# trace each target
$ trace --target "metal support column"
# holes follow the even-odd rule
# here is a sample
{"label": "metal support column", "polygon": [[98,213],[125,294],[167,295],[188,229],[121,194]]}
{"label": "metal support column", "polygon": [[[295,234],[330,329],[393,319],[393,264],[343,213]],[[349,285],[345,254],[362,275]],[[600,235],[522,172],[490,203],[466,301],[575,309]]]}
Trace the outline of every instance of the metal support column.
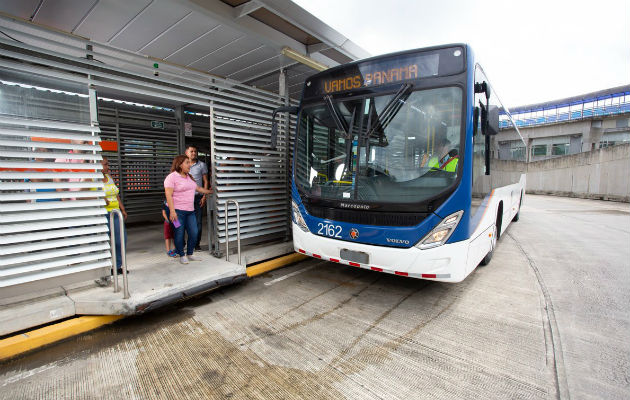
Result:
{"label": "metal support column", "polygon": [[211,197],[208,201],[208,210],[212,209],[212,215],[208,214],[208,235],[212,234],[211,239],[209,242],[209,252],[213,253],[215,256],[219,257],[221,253],[220,248],[218,226],[218,214],[219,214],[217,174],[215,138],[214,104],[211,100],[209,110],[209,125],[210,147],[210,161],[211,181],[210,183],[213,190]]}
{"label": "metal support column", "polygon": [[125,204],[126,193],[125,186],[123,183],[122,154],[121,140],[120,127],[119,114],[119,110],[116,106],[115,111],[115,125],[117,149],[117,157],[119,193],[122,203]]}
{"label": "metal support column", "polygon": [[[287,197],[287,204],[286,204],[288,212],[286,216],[287,220],[287,224],[285,240],[290,240],[291,238],[292,221],[291,216],[291,179],[292,167],[290,164],[291,145],[290,147],[290,118],[288,114],[280,115],[281,121],[281,126],[285,129],[281,129],[280,132],[284,131],[285,145],[285,166]],[[289,105],[289,94],[287,82],[288,77],[286,69],[281,69],[279,76],[279,93],[283,99],[283,105]],[[281,139],[283,135],[279,135]]]}
{"label": "metal support column", "polygon": [[178,129],[177,138],[178,154],[184,154],[185,150],[185,141],[184,118],[184,106],[177,106],[175,111],[175,115],[177,122]]}
{"label": "metal support column", "polygon": [[209,167],[210,175],[210,180],[209,185],[212,190],[212,194],[206,199],[206,209],[208,216],[206,230],[206,234],[208,238],[208,253],[212,254],[215,249],[215,245],[219,243],[218,238],[214,229],[216,225],[214,210],[218,210],[216,202],[217,202],[216,186],[217,182],[216,174],[214,172],[214,163],[215,165],[213,135],[212,136],[213,126],[212,120],[213,112],[212,102],[210,102],[210,107],[208,107],[208,114],[210,115],[208,118],[208,149],[210,149],[210,163]]}

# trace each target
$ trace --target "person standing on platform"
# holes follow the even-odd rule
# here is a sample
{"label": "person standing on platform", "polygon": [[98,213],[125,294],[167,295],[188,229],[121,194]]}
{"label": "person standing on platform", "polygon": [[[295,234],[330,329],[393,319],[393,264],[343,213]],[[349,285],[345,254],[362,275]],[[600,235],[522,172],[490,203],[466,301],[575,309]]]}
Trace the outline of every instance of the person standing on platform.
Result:
{"label": "person standing on platform", "polygon": [[[124,206],[120,198],[119,190],[109,172],[109,165],[107,157],[103,157],[101,162],[102,168],[104,188],[106,205],[104,205],[109,215],[114,209],[120,209],[124,221],[127,219],[127,214]],[[122,258],[121,254],[122,250],[121,246],[120,227],[120,222],[118,214],[113,214],[114,226],[114,234],[117,258],[116,261],[117,273],[122,275]],[[123,241],[127,242],[126,232],[125,230]],[[109,227],[109,216],[108,214],[108,229]]]}
{"label": "person standing on platform", "polygon": [[[189,159],[191,164],[190,170],[190,174],[198,186],[206,190],[209,188],[208,177],[208,168],[205,162],[198,159],[198,150],[196,146],[192,145],[188,145],[185,152]],[[202,235],[203,219],[202,220],[203,212],[203,207],[205,206],[207,199],[207,194],[197,193],[196,192],[194,200],[194,208],[197,224],[197,238],[196,243],[194,243],[195,250],[200,250],[200,244]]]}
{"label": "person standing on platform", "polygon": [[[169,210],[169,220],[173,223],[176,249],[182,264],[188,264],[190,259],[192,262],[199,259],[193,256],[195,243],[197,243],[197,224],[194,205],[195,193],[212,194],[211,190],[198,186],[190,174],[191,163],[187,155],[178,155],[174,160],[172,165],[171,172],[164,180],[164,186]],[[184,238],[186,232],[188,235],[188,242],[186,246],[186,253],[184,253]]]}
{"label": "person standing on platform", "polygon": [[[120,198],[119,190],[109,172],[109,165],[107,157],[103,157],[101,161],[102,169],[101,171],[104,177],[103,182],[104,185],[103,190],[105,194],[105,208],[108,213],[107,218],[108,236],[114,234],[114,240],[116,249],[116,262],[117,274],[122,274],[122,249],[121,245],[122,240],[127,243],[127,237],[125,228],[123,231],[123,237],[121,241],[120,234],[120,219],[117,213],[113,214],[114,228],[112,233],[111,230],[109,215],[114,209],[119,209],[123,217],[123,221],[127,219],[127,214],[124,206]],[[95,281],[98,286],[107,286],[111,281],[110,276],[105,276]],[[113,276],[113,267],[111,273]]]}

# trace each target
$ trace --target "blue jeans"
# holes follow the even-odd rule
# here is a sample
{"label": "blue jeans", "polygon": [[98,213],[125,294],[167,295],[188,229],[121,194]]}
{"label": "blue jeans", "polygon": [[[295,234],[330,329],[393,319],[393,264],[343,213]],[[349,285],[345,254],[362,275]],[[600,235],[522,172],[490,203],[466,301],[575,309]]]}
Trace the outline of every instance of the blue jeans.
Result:
{"label": "blue jeans", "polygon": [[176,228],[174,226],[174,241],[177,253],[181,256],[185,256],[184,249],[184,236],[186,231],[188,235],[187,248],[186,255],[193,255],[195,245],[197,241],[197,223],[195,213],[195,211],[187,211],[175,209],[180,226]]}
{"label": "blue jeans", "polygon": [[194,242],[196,248],[200,245],[202,234],[202,221],[203,209],[200,203],[203,196],[202,194],[195,194],[194,202],[194,206],[196,219],[197,225],[196,223],[197,229],[197,239],[195,243]]}
{"label": "blue jeans", "polygon": [[[119,235],[120,229],[120,222],[118,214],[114,214],[114,235],[116,251],[116,264],[117,269],[121,269],[122,265],[121,246],[120,233]],[[124,234],[125,246],[127,243],[126,230],[124,230]],[[109,223],[109,219],[108,220],[108,234],[111,236],[110,228]],[[109,218],[109,214],[108,217]]]}

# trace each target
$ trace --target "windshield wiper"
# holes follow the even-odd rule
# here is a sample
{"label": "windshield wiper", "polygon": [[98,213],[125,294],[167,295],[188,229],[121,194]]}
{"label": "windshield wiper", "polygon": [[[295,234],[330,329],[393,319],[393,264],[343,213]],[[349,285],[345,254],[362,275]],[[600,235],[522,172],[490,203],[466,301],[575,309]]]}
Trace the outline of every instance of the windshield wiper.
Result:
{"label": "windshield wiper", "polygon": [[346,121],[340,114],[330,95],[326,95],[324,98],[325,103],[338,129],[344,132],[346,136],[349,134],[348,126]]}
{"label": "windshield wiper", "polygon": [[353,134],[352,133],[354,125],[357,107],[353,108],[349,127],[346,120],[341,115],[330,95],[326,95],[324,98],[325,103],[338,129],[344,133],[346,149],[344,168],[342,172],[343,177],[350,168],[353,154],[352,151]]}
{"label": "windshield wiper", "polygon": [[353,139],[353,135],[352,133],[354,125],[356,111],[357,107],[356,106],[353,110],[349,128],[349,130],[346,135],[345,140],[346,138],[346,160],[343,172],[341,173],[343,177],[347,171],[351,170],[350,168],[352,160],[353,152],[352,154]]}
{"label": "windshield wiper", "polygon": [[412,86],[411,84],[403,84],[396,93],[385,106],[381,113],[380,119],[377,115],[377,119],[372,127],[368,126],[371,124],[371,118],[369,118],[366,136],[364,137],[369,139],[379,126],[384,130],[400,110],[403,104],[405,99],[409,96]]}

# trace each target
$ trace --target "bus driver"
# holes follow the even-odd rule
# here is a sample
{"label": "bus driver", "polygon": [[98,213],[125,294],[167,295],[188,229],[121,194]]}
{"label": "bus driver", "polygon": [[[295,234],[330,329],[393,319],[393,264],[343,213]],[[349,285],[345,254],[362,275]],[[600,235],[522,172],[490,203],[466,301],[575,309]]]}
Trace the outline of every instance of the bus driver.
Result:
{"label": "bus driver", "polygon": [[444,138],[441,146],[439,151],[429,158],[428,162],[426,163],[426,167],[440,169],[444,170],[448,172],[456,172],[457,168],[458,160],[458,150],[455,148],[451,148],[451,143],[448,139]]}

